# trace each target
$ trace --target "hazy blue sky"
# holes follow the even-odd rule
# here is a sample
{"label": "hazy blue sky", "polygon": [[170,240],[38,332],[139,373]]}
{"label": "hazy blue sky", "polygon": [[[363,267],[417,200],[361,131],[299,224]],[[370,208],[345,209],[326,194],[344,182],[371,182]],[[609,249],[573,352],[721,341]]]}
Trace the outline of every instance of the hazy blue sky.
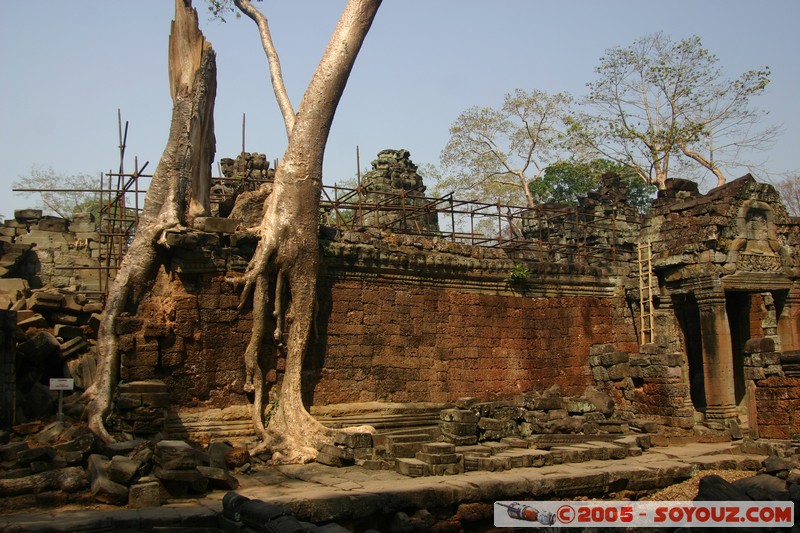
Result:
{"label": "hazy blue sky", "polygon": [[[334,122],[326,154],[325,181],[329,183],[356,175],[356,145],[360,146],[362,169],[384,148],[408,148],[415,163],[435,163],[448,138],[448,128],[460,112],[473,105],[497,106],[507,93],[519,88],[583,95],[599,59],[609,47],[628,45],[642,35],[662,30],[676,39],[698,34],[707,48],[717,54],[730,77],[768,64],[774,72],[768,94],[753,103],[770,112],[769,120],[784,124],[784,131],[772,151],[754,156],[776,174],[800,169],[797,153],[800,148],[800,2],[793,0],[672,0],[668,2],[621,0],[385,0],[359,57]],[[166,46],[174,4],[169,0],[4,1],[0,28],[0,215],[32,203],[11,193],[11,182],[37,165],[65,174],[86,173],[95,175],[118,167],[117,108],[129,123],[127,169],[132,169],[134,154],[155,168],[167,138],[171,110],[166,67]],[[218,55],[218,94],[216,109],[217,158],[235,156],[241,149],[241,114],[247,114],[247,149],[279,159],[285,147],[285,132],[268,83],[266,64],[254,24],[248,19],[230,19],[227,24],[208,20],[205,1],[195,0],[203,29]],[[291,96],[297,106],[345,0],[275,0],[258,5],[268,14]]]}

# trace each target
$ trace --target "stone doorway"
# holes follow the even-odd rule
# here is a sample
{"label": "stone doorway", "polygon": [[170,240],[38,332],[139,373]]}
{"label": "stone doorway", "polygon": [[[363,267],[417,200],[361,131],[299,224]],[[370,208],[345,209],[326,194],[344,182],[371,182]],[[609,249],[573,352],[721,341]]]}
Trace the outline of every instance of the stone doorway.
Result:
{"label": "stone doorway", "polygon": [[[726,291],[726,308],[731,334],[734,397],[738,415],[743,428],[747,426],[748,405],[746,383],[744,373],[744,350],[745,344],[751,337],[764,335],[760,332],[760,324],[754,324],[758,317],[753,315],[753,310],[759,311],[763,308],[761,295],[742,292]],[[752,330],[759,329],[758,333]]]}
{"label": "stone doorway", "polygon": [[692,406],[697,413],[705,413],[706,405],[706,397],[704,379],[704,370],[702,346],[702,337],[700,327],[700,318],[698,305],[693,295],[687,294],[675,298],[675,313],[681,330],[687,363],[688,375],[688,382],[690,389],[690,397]]}

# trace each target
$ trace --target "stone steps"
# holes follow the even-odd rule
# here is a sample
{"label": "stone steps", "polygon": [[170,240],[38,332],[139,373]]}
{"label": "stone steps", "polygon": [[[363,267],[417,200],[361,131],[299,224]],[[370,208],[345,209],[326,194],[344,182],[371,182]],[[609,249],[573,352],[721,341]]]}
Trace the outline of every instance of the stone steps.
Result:
{"label": "stone steps", "polygon": [[[414,457],[395,457],[395,469],[398,473],[412,477],[458,474],[467,471],[486,471],[497,472],[518,468],[541,467],[557,464],[577,463],[593,460],[618,460],[641,455],[644,447],[649,448],[649,440],[646,435],[630,435],[621,437],[617,435],[615,439],[598,439],[598,435],[546,435],[526,438],[514,438],[504,439],[499,442],[488,442],[467,446],[453,446],[454,461],[443,467],[441,462],[436,460],[436,454],[418,452]],[[540,437],[553,437],[549,443],[550,449],[542,449],[536,445]],[[440,446],[444,443],[414,443],[423,451],[434,444]],[[571,437],[564,439],[572,442],[555,445],[556,437]]]}

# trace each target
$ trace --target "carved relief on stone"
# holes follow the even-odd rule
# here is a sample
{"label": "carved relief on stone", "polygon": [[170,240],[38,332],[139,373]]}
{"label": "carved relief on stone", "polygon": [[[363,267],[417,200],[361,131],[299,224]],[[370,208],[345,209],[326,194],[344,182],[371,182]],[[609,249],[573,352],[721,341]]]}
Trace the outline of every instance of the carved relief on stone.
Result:
{"label": "carved relief on stone", "polygon": [[761,272],[779,272],[782,268],[782,263],[780,255],[781,248],[773,219],[773,211],[771,205],[755,200],[751,200],[742,205],[736,220],[738,236],[731,245],[731,252],[738,252],[731,257],[736,263],[736,271]]}
{"label": "carved relief on stone", "polygon": [[761,272],[778,272],[782,270],[782,265],[781,258],[775,255],[765,255],[749,253],[738,253],[737,268],[738,271]]}

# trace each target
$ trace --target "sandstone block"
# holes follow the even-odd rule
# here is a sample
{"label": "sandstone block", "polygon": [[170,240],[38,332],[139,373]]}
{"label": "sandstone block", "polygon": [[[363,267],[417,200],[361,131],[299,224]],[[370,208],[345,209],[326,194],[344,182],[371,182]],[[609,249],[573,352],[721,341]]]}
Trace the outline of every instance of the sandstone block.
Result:
{"label": "sandstone block", "polygon": [[373,445],[373,438],[371,433],[339,431],[335,436],[334,443],[351,448],[371,448]]}
{"label": "sandstone block", "polygon": [[141,466],[141,462],[122,456],[114,456],[105,468],[109,479],[115,482],[124,485],[128,485],[132,481],[138,470]]}
{"label": "sandstone block", "polygon": [[161,490],[158,481],[150,481],[152,482],[138,483],[130,486],[128,496],[128,506],[133,509],[153,507],[158,507],[161,503],[160,492]]}
{"label": "sandstone block", "polygon": [[78,326],[73,326],[61,324],[56,324],[53,329],[55,337],[60,337],[64,339],[73,339],[78,337],[82,337],[84,332],[82,328]]}
{"label": "sandstone block", "polygon": [[401,474],[412,477],[419,477],[431,475],[431,469],[429,464],[414,458],[397,458],[395,461],[395,471]]}
{"label": "sandstone block", "polygon": [[156,444],[153,457],[154,462],[164,471],[168,472],[179,470],[189,470],[196,471],[197,461],[194,449],[190,445],[183,441],[171,440],[162,440]]}
{"label": "sandstone block", "polygon": [[440,412],[440,420],[442,421],[458,423],[477,423],[478,417],[474,411],[467,409],[446,409],[441,411]]}
{"label": "sandstone block", "polygon": [[42,209],[21,209],[14,211],[14,219],[18,222],[25,222],[39,220],[42,216]]}

